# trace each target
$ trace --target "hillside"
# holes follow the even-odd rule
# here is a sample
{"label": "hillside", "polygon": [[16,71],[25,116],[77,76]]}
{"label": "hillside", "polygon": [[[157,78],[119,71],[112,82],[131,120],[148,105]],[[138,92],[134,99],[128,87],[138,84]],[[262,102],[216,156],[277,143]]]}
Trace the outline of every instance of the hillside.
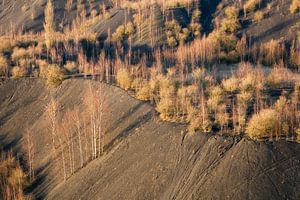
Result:
{"label": "hillside", "polygon": [[[40,32],[43,30],[44,16],[44,11],[47,1],[48,0],[30,0],[24,1],[4,0],[0,5],[0,33],[4,33],[8,34],[11,30],[15,31],[34,32]],[[55,19],[58,30],[62,30],[62,26],[70,25],[79,13],[77,13],[77,1],[63,0],[54,0],[55,8]],[[95,0],[91,6],[87,1],[83,1],[82,5],[83,5],[88,15],[90,15],[90,10],[99,8],[99,5],[104,5],[108,7],[112,5],[110,1],[102,0]],[[68,10],[67,2],[71,2]]]}
{"label": "hillside", "polygon": [[[300,181],[299,173],[300,167],[300,147],[297,143],[293,143],[283,140],[276,142],[258,142],[237,136],[233,137],[198,133],[193,135],[187,134],[187,126],[179,124],[161,121],[151,106],[134,99],[121,89],[94,81],[69,79],[56,89],[48,90],[42,80],[33,78],[4,81],[0,86],[0,125],[1,145],[6,149],[13,148],[21,157],[24,132],[28,126],[34,136],[36,152],[34,166],[36,173],[36,180],[29,189],[37,199],[175,199],[299,199]],[[104,155],[85,164],[83,168],[79,167],[79,154],[75,153],[76,172],[64,182],[63,179],[60,154],[53,154],[51,143],[50,122],[45,112],[45,107],[49,101],[51,96],[59,102],[59,118],[69,108],[77,106],[84,110],[85,93],[91,86],[94,91],[101,91],[101,98],[105,99],[104,103],[107,110],[104,118],[105,140]],[[73,144],[77,145],[76,137]]]}
{"label": "hillside", "polygon": [[300,0],[91,0],[0,0],[0,199],[6,200],[43,199],[64,200],[101,199],[105,200],[158,199],[164,200],[207,199],[300,199],[300,22]]}
{"label": "hillside", "polygon": [[[287,41],[295,37],[294,33],[298,31],[299,25],[300,13],[291,14],[289,10],[291,4],[291,0],[284,1],[276,0],[263,0],[255,11],[250,11],[247,15],[243,14],[243,6],[248,0],[236,0],[232,1],[226,0],[203,0],[198,4],[202,14],[200,22],[203,28],[201,33],[208,34],[215,29],[216,21],[223,18],[225,10],[230,6],[234,6],[239,9],[239,15],[238,17],[241,27],[238,33],[240,37],[245,34],[255,43],[270,41],[271,39]],[[46,0],[36,0],[20,1],[4,0],[0,6],[0,33],[5,34],[9,34],[12,32],[39,32],[43,31],[44,11]],[[177,19],[183,27],[191,20],[187,10],[180,8],[165,9],[155,3],[152,8],[142,8],[142,13],[145,15],[140,26],[141,31],[140,35],[136,35],[134,40],[136,45],[143,45],[151,43],[160,44],[164,37],[164,28],[163,23],[165,19]],[[91,17],[93,11],[99,14],[102,5],[105,5],[107,11],[111,17],[99,20],[96,24],[90,26],[88,30],[100,36],[109,32],[113,33],[117,27],[129,21],[138,12],[136,8],[132,9],[129,6],[125,9],[127,1],[115,7],[112,2],[107,0],[97,0],[90,4],[89,1],[84,0],[82,4],[87,18]],[[69,9],[66,8],[67,0],[54,0],[55,10],[55,18],[57,30],[61,31],[72,23],[80,13],[77,1],[73,1]],[[259,11],[263,17],[259,21],[255,21],[255,15]],[[149,13],[153,8],[154,14]],[[148,21],[153,18],[152,22]],[[152,23],[149,27],[148,23]],[[154,30],[149,32],[149,29]]]}

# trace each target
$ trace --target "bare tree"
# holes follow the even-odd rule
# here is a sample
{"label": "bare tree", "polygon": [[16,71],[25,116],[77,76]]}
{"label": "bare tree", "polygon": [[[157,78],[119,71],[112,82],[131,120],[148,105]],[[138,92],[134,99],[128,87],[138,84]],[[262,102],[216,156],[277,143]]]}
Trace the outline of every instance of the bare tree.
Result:
{"label": "bare tree", "polygon": [[[60,153],[62,158],[63,174],[63,180],[66,181],[67,179],[66,164],[65,157],[64,148],[63,141],[61,136],[56,137],[58,138],[60,149]],[[63,128],[60,130],[64,131]]]}
{"label": "bare tree", "polygon": [[104,149],[104,135],[102,126],[103,122],[104,105],[104,99],[103,90],[103,86],[101,83],[100,88],[99,95],[99,99],[97,104],[98,108],[98,114],[99,118],[98,123],[99,123],[98,125],[99,143],[99,156],[103,155]]}
{"label": "bare tree", "polygon": [[57,138],[59,143],[60,151],[62,157],[63,173],[64,177],[64,181],[66,181],[67,177],[66,170],[66,165],[64,151],[62,138],[60,137],[63,135],[58,135],[58,129],[63,130],[61,129],[63,128],[59,127],[58,120],[58,111],[59,105],[57,101],[52,97],[49,103],[46,108],[46,112],[48,117],[50,121],[51,132],[52,140],[54,155],[57,155],[56,147],[55,142],[56,141],[55,139]]}
{"label": "bare tree", "polygon": [[68,147],[69,161],[70,173],[73,174],[74,170],[74,152],[73,148],[72,133],[72,129],[73,121],[71,121],[72,119],[72,111],[68,110],[66,113],[62,122],[60,125],[61,126],[61,130],[60,137],[64,136],[65,138],[66,143]]}
{"label": "bare tree", "polygon": [[76,128],[76,132],[78,137],[79,153],[80,157],[80,166],[82,169],[83,165],[83,159],[82,142],[81,136],[82,134],[82,127],[80,117],[80,112],[78,108],[75,108],[74,111],[73,119],[75,123]]}
{"label": "bare tree", "polygon": [[93,89],[91,83],[89,84],[89,88],[86,94],[85,99],[85,105],[87,108],[87,117],[89,118],[90,124],[91,139],[92,155],[92,159],[95,159],[97,155],[97,138],[96,130],[97,132],[96,119],[96,112],[95,101],[95,97]]}
{"label": "bare tree", "polygon": [[58,103],[52,96],[51,99],[49,103],[46,107],[46,113],[50,121],[51,132],[53,148],[54,152],[56,152],[55,142],[55,138],[57,134],[57,123],[58,107]]}
{"label": "bare tree", "polygon": [[100,87],[99,91],[96,91],[92,86],[90,82],[89,89],[86,94],[85,98],[86,112],[85,112],[90,122],[90,129],[91,136],[90,136],[92,152],[92,159],[94,159],[102,155],[103,154],[104,140],[103,127],[102,127],[104,107],[103,89],[103,85],[100,85]]}
{"label": "bare tree", "polygon": [[27,129],[25,135],[25,150],[28,164],[29,170],[29,177],[31,182],[34,178],[34,167],[33,169],[34,157],[35,153],[34,146],[33,137],[32,133],[30,129]]}
{"label": "bare tree", "polygon": [[53,43],[53,38],[55,31],[54,13],[54,8],[52,0],[48,0],[47,3],[45,10],[45,19],[44,26],[45,34],[45,38],[47,49],[48,52]]}

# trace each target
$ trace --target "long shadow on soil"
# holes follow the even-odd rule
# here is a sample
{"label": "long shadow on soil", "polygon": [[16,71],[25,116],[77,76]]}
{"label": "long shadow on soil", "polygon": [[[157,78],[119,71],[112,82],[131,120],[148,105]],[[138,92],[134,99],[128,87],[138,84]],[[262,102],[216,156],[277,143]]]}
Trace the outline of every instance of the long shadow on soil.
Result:
{"label": "long shadow on soil", "polygon": [[48,161],[46,164],[39,168],[35,171],[35,178],[33,182],[25,189],[25,193],[28,194],[30,194],[34,196],[34,199],[45,199],[46,195],[46,191],[35,191],[39,186],[44,185],[45,181],[46,183],[46,178],[48,174],[47,171],[48,167],[49,169],[50,164]]}
{"label": "long shadow on soil", "polygon": [[155,115],[154,111],[150,111],[148,112],[140,118],[135,121],[128,126],[124,129],[122,130],[120,134],[119,134],[106,145],[105,145],[104,149],[106,152],[111,150],[118,142],[127,137],[133,132],[133,130],[141,126],[153,118],[154,113]]}
{"label": "long shadow on soil", "polygon": [[253,38],[253,43],[258,42],[265,39],[266,37],[270,37],[271,35],[280,31],[282,31],[282,30],[287,28],[287,26],[291,26],[291,25],[296,23],[300,18],[300,16],[296,17],[298,18],[293,18],[282,22],[277,24],[277,25],[269,29],[268,29],[258,36]]}
{"label": "long shadow on soil", "polygon": [[134,113],[142,106],[143,106],[144,103],[140,102],[139,103],[129,110],[122,116],[109,128],[107,129],[109,130],[113,130],[117,128],[115,127],[117,127],[128,118]]}
{"label": "long shadow on soil", "polygon": [[213,22],[214,16],[213,16],[216,11],[217,7],[221,1],[222,0],[202,0],[200,3],[200,8],[202,13],[201,15],[201,19],[200,19],[203,29],[203,33],[207,35],[208,34],[213,30]]}

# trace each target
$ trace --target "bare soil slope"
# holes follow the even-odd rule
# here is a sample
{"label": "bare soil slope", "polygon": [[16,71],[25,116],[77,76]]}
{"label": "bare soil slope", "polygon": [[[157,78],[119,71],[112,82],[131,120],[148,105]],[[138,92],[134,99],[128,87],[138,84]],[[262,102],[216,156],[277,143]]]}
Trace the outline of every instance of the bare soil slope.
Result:
{"label": "bare soil slope", "polygon": [[[203,33],[207,34],[213,30],[215,19],[223,19],[225,9],[233,5],[240,9],[239,21],[243,24],[239,32],[240,36],[244,34],[251,38],[251,42],[258,43],[268,41],[272,39],[277,39],[288,40],[294,37],[299,28],[300,13],[291,14],[289,8],[291,4],[291,0],[263,0],[257,11],[261,11],[264,15],[263,19],[258,22],[253,21],[255,11],[251,12],[244,16],[243,11],[243,5],[248,0],[202,0],[200,4],[202,13],[201,20],[203,29]],[[16,0],[4,0],[0,5],[0,35],[5,33],[9,34],[12,28],[16,30],[39,32],[43,30],[44,10],[46,4],[46,0],[30,0],[26,1]],[[154,12],[153,21],[151,26],[153,30],[159,30],[152,33],[149,38],[149,20],[145,20],[141,26],[142,32],[140,37],[135,36],[134,45],[147,45],[160,44],[164,39],[163,31],[164,32],[163,18],[160,7],[154,6]],[[133,13],[119,8],[115,8],[111,10],[111,18],[102,20],[94,26],[90,28],[91,31],[97,33],[101,36],[106,35],[109,30],[112,34],[117,27],[130,19]],[[65,26],[71,23],[77,16],[77,1],[73,1],[71,9],[68,13],[65,9],[66,0],[54,0],[55,10],[55,16],[58,30],[61,30],[61,26]],[[110,0],[95,0],[92,6],[86,1],[84,1],[86,10],[88,17],[90,14],[90,10],[94,9],[99,10],[99,5],[105,4],[108,8],[113,6]],[[171,17],[182,21],[183,27],[187,20],[185,11],[181,13],[182,9],[176,9],[167,13],[172,13]],[[150,37],[154,41],[148,41]]]}
{"label": "bare soil slope", "polygon": [[[44,16],[44,11],[47,1],[48,0],[25,0],[27,1],[19,0],[3,0],[0,4],[0,34],[9,34],[12,28],[16,31],[22,30],[23,31],[39,32],[43,30]],[[55,9],[55,20],[57,29],[61,29],[60,24],[64,25],[69,25],[77,16],[77,3],[79,2],[73,0],[71,8],[68,12],[65,8],[67,0],[53,0],[54,5]],[[91,10],[95,9],[99,12],[99,5],[105,4],[108,7],[112,6],[111,1],[109,0],[95,0],[91,6],[88,1],[84,0],[83,2],[87,15],[89,16]]]}
{"label": "bare soil slope", "polygon": [[[35,197],[42,199],[226,199],[300,199],[300,148],[299,144],[284,141],[274,142],[256,142],[240,137],[235,138],[215,135],[206,135],[199,133],[192,136],[187,134],[185,125],[161,122],[151,106],[134,99],[121,89],[94,81],[82,80],[66,80],[59,88],[52,90],[47,89],[42,80],[28,79],[10,80],[0,84],[0,129],[1,145],[7,149],[12,148],[22,155],[21,143],[22,145],[25,126],[31,127],[37,143],[37,152],[35,163],[37,178],[31,189]],[[51,95],[59,101],[61,114],[69,107],[76,105],[83,107],[83,98],[90,85],[97,89],[101,87],[106,106],[110,109],[105,113],[105,129],[106,137],[105,155],[91,162],[80,169],[65,182],[62,181],[60,156],[52,154],[49,125],[49,121],[45,115],[44,108],[49,101]]]}

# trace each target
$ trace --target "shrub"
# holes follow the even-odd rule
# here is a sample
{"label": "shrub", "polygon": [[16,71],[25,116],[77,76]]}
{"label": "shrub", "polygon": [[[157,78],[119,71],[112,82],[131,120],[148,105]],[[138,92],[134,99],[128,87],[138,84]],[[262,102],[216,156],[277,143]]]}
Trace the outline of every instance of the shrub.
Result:
{"label": "shrub", "polygon": [[128,22],[125,27],[125,33],[127,36],[131,36],[132,35],[135,33],[135,28],[133,23],[132,22]]}
{"label": "shrub", "polygon": [[22,169],[18,160],[10,154],[6,154],[6,153],[1,151],[0,154],[1,155],[0,160],[0,181],[1,185],[0,190],[0,199],[32,199],[29,195],[25,195],[23,190],[26,186],[25,185],[27,184],[26,175],[22,170]]}
{"label": "shrub", "polygon": [[194,133],[194,132],[198,131],[206,133],[208,133],[212,131],[212,125],[211,121],[207,120],[207,119],[203,121],[201,117],[197,117],[192,120],[191,121],[189,125],[189,129],[188,127],[190,133]]}
{"label": "shrub", "polygon": [[238,9],[234,7],[228,7],[225,11],[226,18],[222,21],[221,28],[222,31],[228,33],[234,33],[240,28],[240,24],[238,20]]}
{"label": "shrub", "polygon": [[112,41],[117,42],[123,41],[125,39],[126,35],[126,27],[123,25],[121,25],[121,27],[120,25],[112,35]]}
{"label": "shrub", "polygon": [[250,138],[255,139],[259,139],[263,138],[272,137],[275,135],[277,127],[279,123],[279,116],[278,112],[272,109],[263,109],[265,110],[261,110],[258,114],[254,114],[250,120],[246,129],[246,133]]}
{"label": "shrub", "polygon": [[201,34],[202,27],[200,23],[191,23],[189,26],[189,28],[191,32],[193,37],[196,38],[200,36]]}
{"label": "shrub", "polygon": [[68,71],[66,72],[72,73],[76,73],[78,70],[77,63],[72,61],[67,61],[67,62],[64,66],[64,68]]}
{"label": "shrub", "polygon": [[91,14],[91,15],[93,19],[98,15],[98,11],[96,9],[92,9]]}
{"label": "shrub", "polygon": [[12,49],[12,45],[9,39],[0,38],[0,53],[10,52]]}
{"label": "shrub", "polygon": [[247,113],[248,107],[251,101],[252,101],[252,97],[253,97],[252,93],[244,91],[241,92],[241,93],[237,95],[237,113],[238,131],[239,133],[243,132],[246,124]]}
{"label": "shrub", "polygon": [[218,107],[218,106],[224,99],[224,94],[222,88],[218,86],[214,86],[216,87],[212,87],[210,90],[209,98],[207,102],[208,107],[213,111],[216,111]]}
{"label": "shrub", "polygon": [[188,115],[188,106],[192,106],[191,107],[198,101],[198,86],[194,85],[191,85],[187,86],[183,86],[177,90],[177,111],[178,109],[183,120],[187,113]]}
{"label": "shrub", "polygon": [[8,61],[4,55],[2,54],[0,54],[0,76],[7,75],[8,73],[9,65]]}
{"label": "shrub", "polygon": [[[138,77],[135,78],[134,77],[131,83],[131,87],[130,88],[136,92],[138,92],[142,87],[144,83],[144,80],[142,78]],[[133,71],[132,74],[135,74]],[[134,69],[133,70],[134,72]]]}
{"label": "shrub", "polygon": [[125,68],[122,68],[118,70],[116,78],[117,80],[117,84],[122,88],[125,90],[127,90],[131,88],[132,80],[131,74],[130,74],[129,70]]}
{"label": "shrub", "polygon": [[12,56],[12,60],[17,62],[18,60],[27,58],[29,55],[28,51],[25,50],[27,49],[21,48],[15,47],[17,48],[14,48],[13,52],[11,58]]}
{"label": "shrub", "polygon": [[162,119],[166,120],[170,120],[174,117],[176,109],[175,108],[175,101],[174,103],[175,95],[175,87],[173,81],[170,80],[170,78],[164,77],[160,80],[160,86],[159,84],[160,89],[159,93],[160,97],[160,100],[156,108],[158,112],[159,112]]}
{"label": "shrub", "polygon": [[259,22],[264,18],[264,13],[262,11],[258,11],[254,14],[253,21],[258,23]]}
{"label": "shrub", "polygon": [[176,111],[175,107],[174,102],[171,96],[166,96],[162,98],[161,99],[157,105],[156,110],[160,113],[160,117],[164,120],[169,120],[173,119],[174,116]]}
{"label": "shrub", "polygon": [[240,86],[239,86],[241,90],[246,91],[252,91],[254,88],[256,84],[256,78],[254,74],[252,73],[248,73],[244,78],[243,76],[241,83],[240,81]]}
{"label": "shrub", "polygon": [[299,12],[300,6],[300,0],[292,0],[292,2],[290,6],[290,12],[294,14],[298,12]]}
{"label": "shrub", "polygon": [[274,67],[269,75],[268,74],[267,81],[267,85],[272,88],[280,88],[288,86],[290,86],[294,83],[293,82],[294,77],[293,72],[286,68],[279,67],[275,67],[275,69]]}
{"label": "shrub", "polygon": [[190,30],[187,28],[183,28],[182,31],[179,36],[179,41],[180,39],[181,44],[185,44],[189,38],[190,34]]}
{"label": "shrub", "polygon": [[249,0],[245,3],[244,8],[244,12],[247,13],[255,11],[257,9],[261,2],[261,0]]}
{"label": "shrub", "polygon": [[296,131],[297,136],[296,140],[298,140],[296,141],[300,143],[300,129],[299,127]]}
{"label": "shrub", "polygon": [[173,20],[171,21],[166,22],[166,24],[165,24],[168,31],[171,31],[174,36],[178,36],[181,30],[181,27],[177,21]]}
{"label": "shrub", "polygon": [[[204,101],[200,102],[202,103],[201,107],[196,109],[196,108],[191,105],[187,105],[188,111],[187,110],[188,115],[188,119],[189,125],[188,129],[190,133],[194,133],[194,132],[198,131],[202,132],[207,133],[212,131],[212,122],[210,121],[206,112],[205,106],[206,106]],[[204,100],[203,98],[202,100]]]}
{"label": "shrub", "polygon": [[223,87],[226,92],[231,92],[231,93],[235,91],[239,88],[239,79],[235,77],[231,77],[231,78],[223,80],[222,83]]}
{"label": "shrub", "polygon": [[173,36],[171,36],[167,38],[167,43],[169,47],[173,48],[177,46],[178,44],[178,43],[175,37]]}
{"label": "shrub", "polygon": [[[299,42],[297,41],[293,41],[290,48],[290,52],[289,61],[290,65],[292,65],[294,67],[299,69],[300,72],[300,52],[298,48],[296,46],[298,45],[295,45]],[[298,37],[299,39],[299,36]]]}
{"label": "shrub", "polygon": [[52,64],[53,65],[49,65],[47,70],[47,74],[46,81],[48,86],[52,87],[56,87],[58,86],[63,82],[64,78],[64,74],[58,65]]}
{"label": "shrub", "polygon": [[192,22],[194,22],[198,23],[200,20],[201,15],[201,11],[199,9],[195,9],[192,14]]}
{"label": "shrub", "polygon": [[114,15],[110,12],[105,12],[104,17],[105,20],[108,20],[112,18],[113,16]]}
{"label": "shrub", "polygon": [[27,72],[26,68],[17,66],[12,68],[12,72],[10,73],[12,73],[12,77],[15,78],[19,78],[24,77],[27,73]]}
{"label": "shrub", "polygon": [[229,118],[230,118],[228,113],[226,111],[226,106],[227,105],[223,104],[218,107],[218,111],[216,116],[216,120],[219,125],[220,125],[221,129],[222,131],[223,129],[223,128],[228,126],[229,122]]}
{"label": "shrub", "polygon": [[246,109],[252,100],[253,96],[251,92],[243,91],[237,95],[237,98],[239,105]]}
{"label": "shrub", "polygon": [[39,67],[39,76],[43,78],[46,78],[47,76],[48,67],[48,63],[44,60],[37,60],[37,63]]}
{"label": "shrub", "polygon": [[146,101],[150,100],[151,92],[151,88],[149,84],[144,84],[144,86],[142,86],[142,87],[137,93],[137,98],[141,100]]}
{"label": "shrub", "polygon": [[194,81],[194,82],[199,83],[203,78],[205,74],[205,69],[204,67],[202,68],[195,68],[192,72],[192,77]]}
{"label": "shrub", "polygon": [[260,50],[262,55],[262,64],[267,65],[271,65],[280,61],[285,52],[285,49],[284,44],[283,44],[277,40],[273,40],[273,39],[268,42],[261,44]]}

